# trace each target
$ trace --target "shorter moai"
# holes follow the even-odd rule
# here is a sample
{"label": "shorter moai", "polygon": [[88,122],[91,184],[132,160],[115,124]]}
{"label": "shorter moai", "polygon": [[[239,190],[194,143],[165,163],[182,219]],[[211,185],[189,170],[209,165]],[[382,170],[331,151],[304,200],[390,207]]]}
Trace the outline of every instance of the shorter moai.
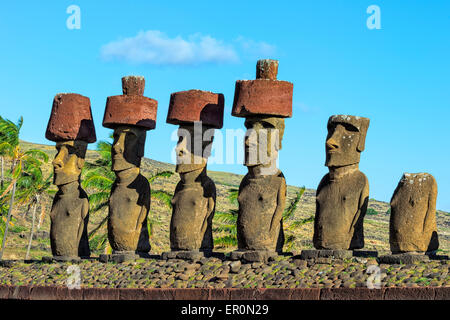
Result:
{"label": "shorter moai", "polygon": [[163,252],[163,258],[174,258],[196,260],[211,255],[213,250],[212,221],[214,216],[216,200],[216,188],[214,182],[207,175],[207,160],[210,154],[215,129],[221,129],[223,124],[224,95],[198,90],[189,90],[171,94],[167,123],[179,125],[178,134],[179,139],[175,149],[177,162],[176,169],[180,176],[180,180],[176,187],[172,201],[172,213],[170,225],[170,244],[171,252]]}
{"label": "shorter moai", "polygon": [[111,96],[107,98],[106,107],[103,122],[103,126],[114,130],[114,140],[111,151],[112,161],[112,169],[116,175],[116,179],[113,184],[109,201],[108,238],[113,251],[111,259],[118,262],[135,259],[139,256],[148,256],[150,249],[147,221],[150,205],[150,186],[148,181],[140,172],[140,164],[143,157],[147,130],[154,129],[156,125],[157,101],[143,96],[145,81],[144,77],[136,76],[122,77],[123,95]]}
{"label": "shorter moai", "polygon": [[389,239],[392,255],[380,257],[383,262],[388,263],[412,263],[416,261],[428,260],[428,255],[433,256],[438,248],[439,244],[437,231],[436,216],[437,183],[432,175],[425,173],[405,173],[402,177],[391,199],[390,228]]}
{"label": "shorter moai", "polygon": [[285,207],[286,193],[286,182],[283,174],[277,167],[278,152],[281,148],[285,125],[284,118],[292,116],[292,106],[293,84],[289,82],[277,80],[278,66],[278,60],[258,60],[256,70],[256,80],[238,80],[236,84],[232,115],[238,117],[246,117],[245,126],[247,130],[245,138],[245,161],[244,165],[248,167],[248,172],[241,182],[238,195],[239,209],[237,221],[237,230],[238,250],[231,253],[231,259],[241,259],[249,262],[254,261],[266,262],[281,252],[284,244],[284,237],[282,221],[282,215]]}
{"label": "shorter moai", "polygon": [[[360,156],[365,147],[365,142],[370,120],[362,117],[346,115],[334,115],[329,118],[327,127],[328,133],[326,140],[326,164],[330,172],[323,177],[316,191],[316,208],[314,226],[313,244],[317,250],[302,250],[301,258],[306,259],[320,257],[348,258],[354,254],[351,250],[364,248],[364,239],[363,222],[367,209],[369,197],[369,185],[367,177],[359,169]],[[376,253],[369,253],[375,256]]]}
{"label": "shorter moai", "polygon": [[81,257],[86,258],[90,256],[90,252],[87,231],[87,227],[89,219],[89,206],[87,193],[80,187],[80,176],[85,160],[87,145],[96,141],[95,127],[93,122],[89,98],[75,93],[63,93],[55,96],[46,132],[46,138],[56,143],[57,153],[53,161],[54,174],[53,183],[59,188],[54,198],[50,214],[51,223],[50,232],[51,247],[53,259],[61,261],[77,260]]}

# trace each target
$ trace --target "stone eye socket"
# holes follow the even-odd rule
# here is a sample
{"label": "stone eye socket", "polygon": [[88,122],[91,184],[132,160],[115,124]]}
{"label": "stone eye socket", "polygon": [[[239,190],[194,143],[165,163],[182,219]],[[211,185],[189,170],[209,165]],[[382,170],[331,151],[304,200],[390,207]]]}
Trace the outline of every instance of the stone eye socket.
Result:
{"label": "stone eye socket", "polygon": [[352,125],[345,123],[342,124],[347,131],[356,132],[360,131],[355,127]]}

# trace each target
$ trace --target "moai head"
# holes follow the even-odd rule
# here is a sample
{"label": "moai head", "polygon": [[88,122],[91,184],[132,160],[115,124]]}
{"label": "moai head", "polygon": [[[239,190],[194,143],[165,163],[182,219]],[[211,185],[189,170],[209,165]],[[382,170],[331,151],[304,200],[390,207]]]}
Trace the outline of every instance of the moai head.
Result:
{"label": "moai head", "polygon": [[359,163],[361,153],[364,149],[366,136],[370,120],[362,117],[345,115],[335,115],[330,117],[327,125],[328,133],[326,140],[326,161],[325,165],[330,168],[337,167],[341,167]]}
{"label": "moai head", "polygon": [[57,153],[53,162],[54,172],[54,185],[62,185],[79,180],[84,161],[88,143],[92,143],[96,141],[95,129],[92,118],[89,98],[83,96],[78,94],[69,93],[67,94],[57,94],[54,99],[51,114],[46,133],[46,138],[56,142]]}
{"label": "moai head", "polygon": [[248,116],[246,119],[244,124],[247,130],[244,141],[245,155],[244,164],[249,167],[252,166],[269,166],[277,160],[278,156],[278,152],[282,146],[282,140],[284,133],[284,128],[285,126],[283,118],[275,117]]}
{"label": "moai head", "polygon": [[167,123],[179,125],[178,135],[179,139],[175,150],[177,161],[176,172],[181,174],[196,171],[202,171],[206,166],[208,158],[210,154],[214,133],[214,129],[220,129],[223,125],[223,121],[224,99],[223,94],[218,94],[210,92],[198,90],[189,90],[171,94]]}
{"label": "moai head", "polygon": [[112,169],[116,172],[140,166],[141,159],[144,155],[144,150],[147,130],[154,129],[156,125],[157,101],[143,96],[145,85],[145,81],[144,77],[138,76],[128,76],[122,78],[122,85],[123,95],[113,96],[108,97],[103,122],[103,126],[109,128],[114,129],[114,140],[112,148]]}
{"label": "moai head", "polygon": [[85,156],[87,148],[87,142],[78,140],[72,140],[68,141],[61,141],[56,143],[57,154],[52,162],[54,170],[53,184],[57,185],[63,185],[74,181],[78,181],[85,161]]}
{"label": "moai head", "polygon": [[249,167],[256,166],[270,166],[274,164],[278,156],[278,152],[282,146],[282,140],[284,133],[284,118],[292,116],[292,102],[293,84],[289,82],[277,80],[278,65],[278,61],[265,59],[257,61],[256,76],[256,80],[237,80],[235,88],[235,94],[232,113],[233,116],[242,117],[246,118],[245,125],[247,129],[245,140],[245,165]]}
{"label": "moai head", "polygon": [[111,150],[112,162],[112,171],[120,171],[136,167],[140,167],[141,159],[144,155],[145,142],[146,138],[146,132],[144,128],[129,126],[119,126],[113,130],[115,131],[113,135],[114,139]]}

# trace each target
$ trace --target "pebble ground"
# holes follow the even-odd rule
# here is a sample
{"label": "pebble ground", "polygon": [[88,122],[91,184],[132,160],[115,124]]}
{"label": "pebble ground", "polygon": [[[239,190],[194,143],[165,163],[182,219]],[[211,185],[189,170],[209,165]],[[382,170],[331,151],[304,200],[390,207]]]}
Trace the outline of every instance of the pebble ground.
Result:
{"label": "pebble ground", "polygon": [[119,288],[347,288],[375,286],[386,287],[435,287],[450,286],[449,261],[430,261],[404,265],[379,265],[375,259],[355,258],[344,260],[333,259],[311,260],[300,260],[281,256],[268,263],[244,263],[216,258],[203,258],[196,263],[175,259],[166,261],[158,259],[142,259],[118,264],[114,263],[102,263],[97,260],[85,260],[74,265],[80,268],[70,267],[73,263],[44,263],[40,262],[26,263],[21,260],[0,268],[0,285],[25,285],[64,286],[76,279],[78,270],[82,287]]}

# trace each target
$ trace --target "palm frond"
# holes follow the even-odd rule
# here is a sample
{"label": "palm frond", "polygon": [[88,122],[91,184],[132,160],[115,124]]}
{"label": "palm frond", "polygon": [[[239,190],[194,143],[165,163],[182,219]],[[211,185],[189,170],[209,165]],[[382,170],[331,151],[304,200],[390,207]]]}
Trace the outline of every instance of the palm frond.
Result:
{"label": "palm frond", "polygon": [[172,203],[171,203],[173,196],[174,195],[170,193],[163,190],[151,190],[151,195],[152,197],[160,200],[164,203],[170,208],[172,208]]}
{"label": "palm frond", "polygon": [[160,171],[162,172],[157,172],[157,173],[148,178],[149,183],[152,183],[155,179],[164,177],[165,178],[170,177],[175,173],[171,171]]}
{"label": "palm frond", "polygon": [[292,217],[302,196],[305,190],[305,189],[304,185],[298,192],[297,190],[296,196],[290,204],[288,208],[287,207],[283,213],[283,220],[288,219]]}
{"label": "palm frond", "polygon": [[292,230],[293,229],[297,228],[305,224],[309,223],[314,222],[314,215],[312,215],[308,218],[307,218],[297,221],[295,221],[290,224],[289,223],[288,229]]}
{"label": "palm frond", "polygon": [[228,190],[229,194],[228,198],[231,203],[236,204],[237,204],[237,200],[239,191],[240,190],[235,188],[231,188]]}
{"label": "palm frond", "polygon": [[230,247],[237,246],[237,239],[235,236],[229,235],[227,235],[222,237],[216,238],[214,240],[214,245],[218,247]]}

